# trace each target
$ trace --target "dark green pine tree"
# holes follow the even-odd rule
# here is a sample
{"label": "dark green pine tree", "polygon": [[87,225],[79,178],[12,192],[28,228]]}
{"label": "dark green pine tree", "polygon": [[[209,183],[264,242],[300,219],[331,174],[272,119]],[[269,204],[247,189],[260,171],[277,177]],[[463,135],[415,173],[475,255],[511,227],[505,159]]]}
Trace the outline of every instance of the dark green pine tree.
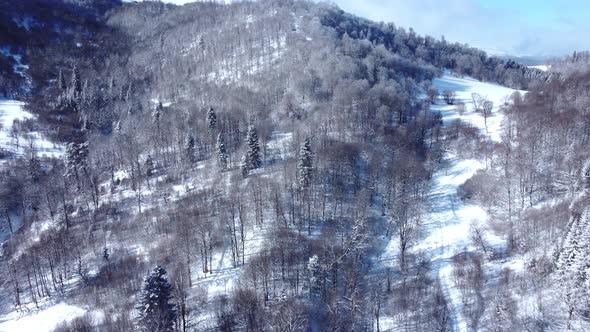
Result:
{"label": "dark green pine tree", "polygon": [[194,164],[196,160],[195,153],[195,140],[192,134],[188,134],[185,141],[185,151],[186,159],[189,164]]}
{"label": "dark green pine tree", "polygon": [[67,88],[67,86],[65,78],[61,69],[59,71],[58,81],[58,85],[60,90],[65,91]]}
{"label": "dark green pine tree", "polygon": [[584,163],[584,164],[582,168],[582,187],[589,188],[590,190],[590,159]]}
{"label": "dark green pine tree", "polygon": [[159,101],[155,108],[153,113],[152,114],[154,121],[157,125],[158,129],[159,128],[160,120],[164,109],[162,104],[161,101]]}
{"label": "dark green pine tree", "polygon": [[225,142],[222,134],[220,133],[219,133],[217,138],[216,147],[217,147],[218,159],[219,167],[222,172],[227,170],[228,156],[227,151],[225,146]]}
{"label": "dark green pine tree", "polygon": [[78,186],[78,189],[80,189],[80,183],[79,170],[85,170],[87,166],[87,163],[89,151],[89,146],[88,142],[78,144],[76,143],[68,143],[66,147],[65,155],[66,161],[66,177],[74,177]]}
{"label": "dark green pine tree", "polygon": [[247,163],[249,171],[259,168],[261,165],[261,156],[260,145],[256,129],[251,125],[248,130],[247,135],[247,140],[246,138],[248,148],[247,155]]}
{"label": "dark green pine tree", "polygon": [[81,94],[82,90],[82,84],[79,71],[77,67],[75,65],[72,71],[72,82],[71,87],[75,96],[79,96]]}
{"label": "dark green pine tree", "polygon": [[247,154],[246,154],[242,157],[241,162],[241,168],[242,176],[245,178],[247,178],[249,174],[249,170],[250,171],[248,159],[249,159]]}
{"label": "dark green pine tree", "polygon": [[155,170],[155,167],[153,159],[151,155],[149,154],[148,154],[145,162],[146,172],[148,177],[153,175]]}
{"label": "dark green pine tree", "polygon": [[139,312],[138,324],[138,330],[144,332],[169,332],[174,331],[174,327],[176,318],[176,311],[175,304],[171,302],[173,288],[167,277],[167,271],[162,267],[156,266],[152,272],[144,278],[142,293],[140,298],[140,302],[137,308]]}
{"label": "dark green pine tree", "polygon": [[208,125],[209,129],[214,129],[217,125],[217,116],[213,108],[214,107],[210,107],[207,113],[207,117]]}
{"label": "dark green pine tree", "polygon": [[312,154],[310,138],[306,138],[304,143],[300,150],[298,164],[299,176],[299,180],[302,187],[306,188],[310,186],[312,180],[313,168]]}

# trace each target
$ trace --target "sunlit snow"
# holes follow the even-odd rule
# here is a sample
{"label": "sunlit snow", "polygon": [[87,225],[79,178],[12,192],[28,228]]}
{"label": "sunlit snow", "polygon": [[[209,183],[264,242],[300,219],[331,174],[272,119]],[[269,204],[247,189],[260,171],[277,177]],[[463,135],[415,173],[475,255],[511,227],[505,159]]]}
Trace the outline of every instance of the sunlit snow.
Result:
{"label": "sunlit snow", "polygon": [[34,118],[34,116],[23,109],[24,103],[16,100],[0,100],[0,149],[14,153],[18,155],[23,153],[25,147],[33,146],[39,155],[51,157],[58,157],[62,155],[64,151],[64,147],[53,143],[49,141],[39,132],[20,133],[18,139],[12,134],[14,122]]}
{"label": "sunlit snow", "polygon": [[[470,236],[471,223],[485,221],[488,217],[485,211],[479,206],[462,201],[456,190],[485,165],[482,160],[462,159],[449,152],[439,170],[434,173],[433,184],[429,199],[429,210],[423,220],[424,237],[419,239],[412,250],[423,254],[432,262],[433,277],[439,278],[450,306],[454,331],[468,331],[467,325],[463,317],[460,291],[454,285],[452,274],[453,270],[452,261],[453,256],[464,251],[475,251]],[[443,77],[435,79],[433,83],[441,93],[446,88],[457,92],[456,102],[463,101],[466,105],[466,112],[462,115],[458,114],[454,105],[447,105],[440,101],[432,106],[431,110],[442,112],[444,126],[457,119],[471,124],[479,129],[481,133],[485,133],[484,118],[474,110],[471,93],[478,93],[494,103],[492,115],[488,120],[488,136],[490,140],[500,141],[502,117],[498,109],[507,102],[509,96],[516,91],[499,85],[481,82],[475,79],[458,77],[447,73]],[[383,263],[393,267],[398,254],[398,243],[394,236],[382,256]],[[491,235],[486,239],[492,246],[502,244],[503,240]],[[391,317],[382,317],[382,324],[386,326],[391,325]]]}

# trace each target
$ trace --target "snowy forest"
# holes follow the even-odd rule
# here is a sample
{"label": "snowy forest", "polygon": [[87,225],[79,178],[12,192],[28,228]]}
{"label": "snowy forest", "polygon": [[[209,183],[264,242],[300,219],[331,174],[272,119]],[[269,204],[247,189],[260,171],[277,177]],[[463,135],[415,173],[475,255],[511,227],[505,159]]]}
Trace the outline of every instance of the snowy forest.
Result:
{"label": "snowy forest", "polygon": [[527,66],[445,38],[427,36],[391,23],[375,22],[344,12],[333,4],[303,0],[205,1],[178,6],[157,1],[123,2],[116,0],[0,0],[0,270],[0,331],[184,331],[590,331],[590,53],[582,51],[548,61],[545,66]]}

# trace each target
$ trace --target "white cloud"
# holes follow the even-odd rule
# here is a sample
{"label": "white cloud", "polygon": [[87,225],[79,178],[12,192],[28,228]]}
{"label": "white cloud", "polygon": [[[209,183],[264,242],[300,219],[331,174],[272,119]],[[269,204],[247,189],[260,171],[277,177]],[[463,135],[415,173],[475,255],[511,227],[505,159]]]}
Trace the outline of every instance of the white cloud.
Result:
{"label": "white cloud", "polygon": [[522,54],[539,55],[568,53],[576,49],[583,49],[590,46],[590,42],[576,37],[581,27],[566,18],[561,18],[564,24],[553,24],[549,22],[540,26],[533,26],[532,22],[527,20],[527,15],[514,7],[500,9],[484,8],[476,0],[365,0],[361,1],[351,0],[335,0],[334,2],[344,10],[376,21],[393,22],[398,26],[407,28],[412,27],[420,34],[425,34],[437,37],[443,35],[450,41],[465,43],[488,50],[504,51],[514,54]]}

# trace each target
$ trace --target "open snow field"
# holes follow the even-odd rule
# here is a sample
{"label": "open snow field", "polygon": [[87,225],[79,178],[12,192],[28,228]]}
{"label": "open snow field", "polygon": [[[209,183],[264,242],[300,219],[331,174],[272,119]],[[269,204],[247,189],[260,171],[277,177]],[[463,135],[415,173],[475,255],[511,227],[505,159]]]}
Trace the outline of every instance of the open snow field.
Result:
{"label": "open snow field", "polygon": [[[18,138],[18,145],[16,139],[12,133],[13,124],[17,121],[34,118],[34,116],[23,109],[24,103],[16,100],[0,100],[0,149],[19,155],[25,153],[25,147],[33,146],[41,156],[58,157],[64,153],[64,148],[49,141],[39,132],[21,133]],[[72,319],[85,313],[86,310],[63,303],[55,305],[38,310],[34,310],[19,312],[14,311],[7,315],[0,318],[0,332],[16,332],[31,331],[40,332],[53,330],[60,322]],[[0,229],[0,243],[4,241],[9,234],[8,230]],[[20,227],[18,216],[12,216],[15,223],[15,228]]]}
{"label": "open snow field", "polygon": [[550,66],[546,65],[536,65],[534,66],[527,66],[530,68],[538,69],[546,72],[547,71],[550,69]]}
{"label": "open snow field", "polygon": [[[433,278],[439,278],[450,307],[453,331],[468,331],[462,312],[461,294],[454,284],[452,258],[458,253],[475,250],[470,235],[471,225],[475,222],[483,222],[487,220],[487,213],[479,206],[462,201],[456,190],[480,169],[485,168],[483,160],[461,159],[448,152],[439,170],[434,173],[433,184],[429,199],[429,210],[423,218],[422,231],[425,236],[418,239],[411,250],[424,255],[432,262]],[[488,137],[495,141],[500,141],[502,116],[499,112],[500,107],[515,90],[498,85],[481,82],[471,78],[461,78],[446,73],[443,77],[435,79],[433,83],[441,93],[446,89],[454,90],[457,94],[456,102],[463,101],[466,105],[466,110],[463,115],[457,113],[454,105],[447,105],[441,100],[432,106],[432,110],[442,112],[444,126],[457,119],[475,125],[484,134],[486,130],[483,117],[474,111],[471,93],[477,93],[494,102],[493,114],[488,120]],[[382,256],[383,263],[392,267],[397,264],[396,260],[399,251],[398,242],[394,235]],[[505,242],[501,239],[489,234],[486,239],[491,246],[499,246]],[[392,321],[390,317],[382,317],[382,324],[385,331]]]}
{"label": "open snow field", "polygon": [[[18,138],[12,132],[14,122],[34,118],[34,116],[23,109],[24,103],[16,100],[6,100],[0,99],[0,152],[8,152],[17,156],[23,154],[31,145],[35,149],[40,156],[55,157],[60,157],[64,152],[64,147],[55,144],[45,139],[40,132],[19,133]],[[0,243],[4,242],[9,235],[9,230],[0,223]],[[20,226],[21,217],[13,215],[14,226],[17,230]],[[7,159],[0,159],[0,165]]]}
{"label": "open snow field", "polygon": [[9,151],[18,155],[23,153],[25,147],[29,147],[31,140],[39,155],[51,157],[60,157],[64,152],[64,148],[53,143],[44,138],[42,133],[36,132],[25,133],[20,135],[18,139],[18,145],[16,138],[11,134],[14,122],[17,120],[25,120],[35,117],[23,109],[24,103],[16,100],[0,100],[0,149]]}
{"label": "open snow field", "polygon": [[22,107],[23,107],[24,103],[18,101],[12,100],[0,100],[0,124],[1,128],[0,133],[0,147],[6,149],[13,145],[13,140],[10,136],[13,124],[15,120],[24,120],[33,117],[30,113],[25,112]]}
{"label": "open snow field", "polygon": [[20,313],[15,311],[8,315],[0,318],[0,332],[50,332],[59,324],[65,321],[69,321],[86,313],[85,309],[63,303],[62,303],[40,310],[38,310],[26,313]]}
{"label": "open snow field", "polygon": [[457,92],[456,102],[463,101],[466,105],[466,112],[461,116],[455,111],[456,105],[446,105],[441,99],[437,104],[432,106],[431,110],[441,112],[443,116],[443,120],[445,124],[449,124],[452,120],[459,119],[478,127],[485,134],[485,126],[484,117],[473,111],[472,93],[476,93],[493,102],[494,106],[491,117],[488,120],[488,137],[494,141],[500,141],[502,116],[499,112],[499,108],[507,102],[509,98],[516,90],[508,88],[495,84],[481,82],[475,79],[469,78],[461,78],[446,73],[443,77],[433,80],[433,84],[437,87],[441,94],[446,88]]}
{"label": "open snow field", "polygon": [[[452,257],[463,251],[471,251],[475,249],[470,238],[470,228],[473,223],[486,221],[488,214],[479,206],[464,202],[458,196],[457,189],[479,170],[485,167],[481,160],[463,160],[449,154],[445,161],[447,165],[435,173],[428,214],[424,220],[428,234],[426,238],[420,240],[414,250],[425,252],[431,257],[434,275],[439,277],[449,303],[453,321],[453,330],[458,331],[467,331],[467,325],[462,316],[462,309],[461,296],[452,279],[453,268],[452,263]],[[455,111],[455,106],[438,104],[432,107],[432,111],[440,111],[443,116],[443,123],[447,124],[451,121],[457,119],[470,123],[478,128],[482,133],[486,132],[484,118],[474,111],[473,103],[471,99],[472,93],[477,93],[492,101],[494,105],[492,115],[488,120],[488,133],[490,140],[500,141],[502,116],[499,112],[500,107],[515,90],[498,85],[480,82],[470,78],[460,78],[447,74],[440,78],[436,79],[432,82],[441,92],[446,89],[457,91],[457,101],[465,102],[467,110],[462,116]],[[487,242],[493,246],[503,244],[503,239],[489,237]]]}

